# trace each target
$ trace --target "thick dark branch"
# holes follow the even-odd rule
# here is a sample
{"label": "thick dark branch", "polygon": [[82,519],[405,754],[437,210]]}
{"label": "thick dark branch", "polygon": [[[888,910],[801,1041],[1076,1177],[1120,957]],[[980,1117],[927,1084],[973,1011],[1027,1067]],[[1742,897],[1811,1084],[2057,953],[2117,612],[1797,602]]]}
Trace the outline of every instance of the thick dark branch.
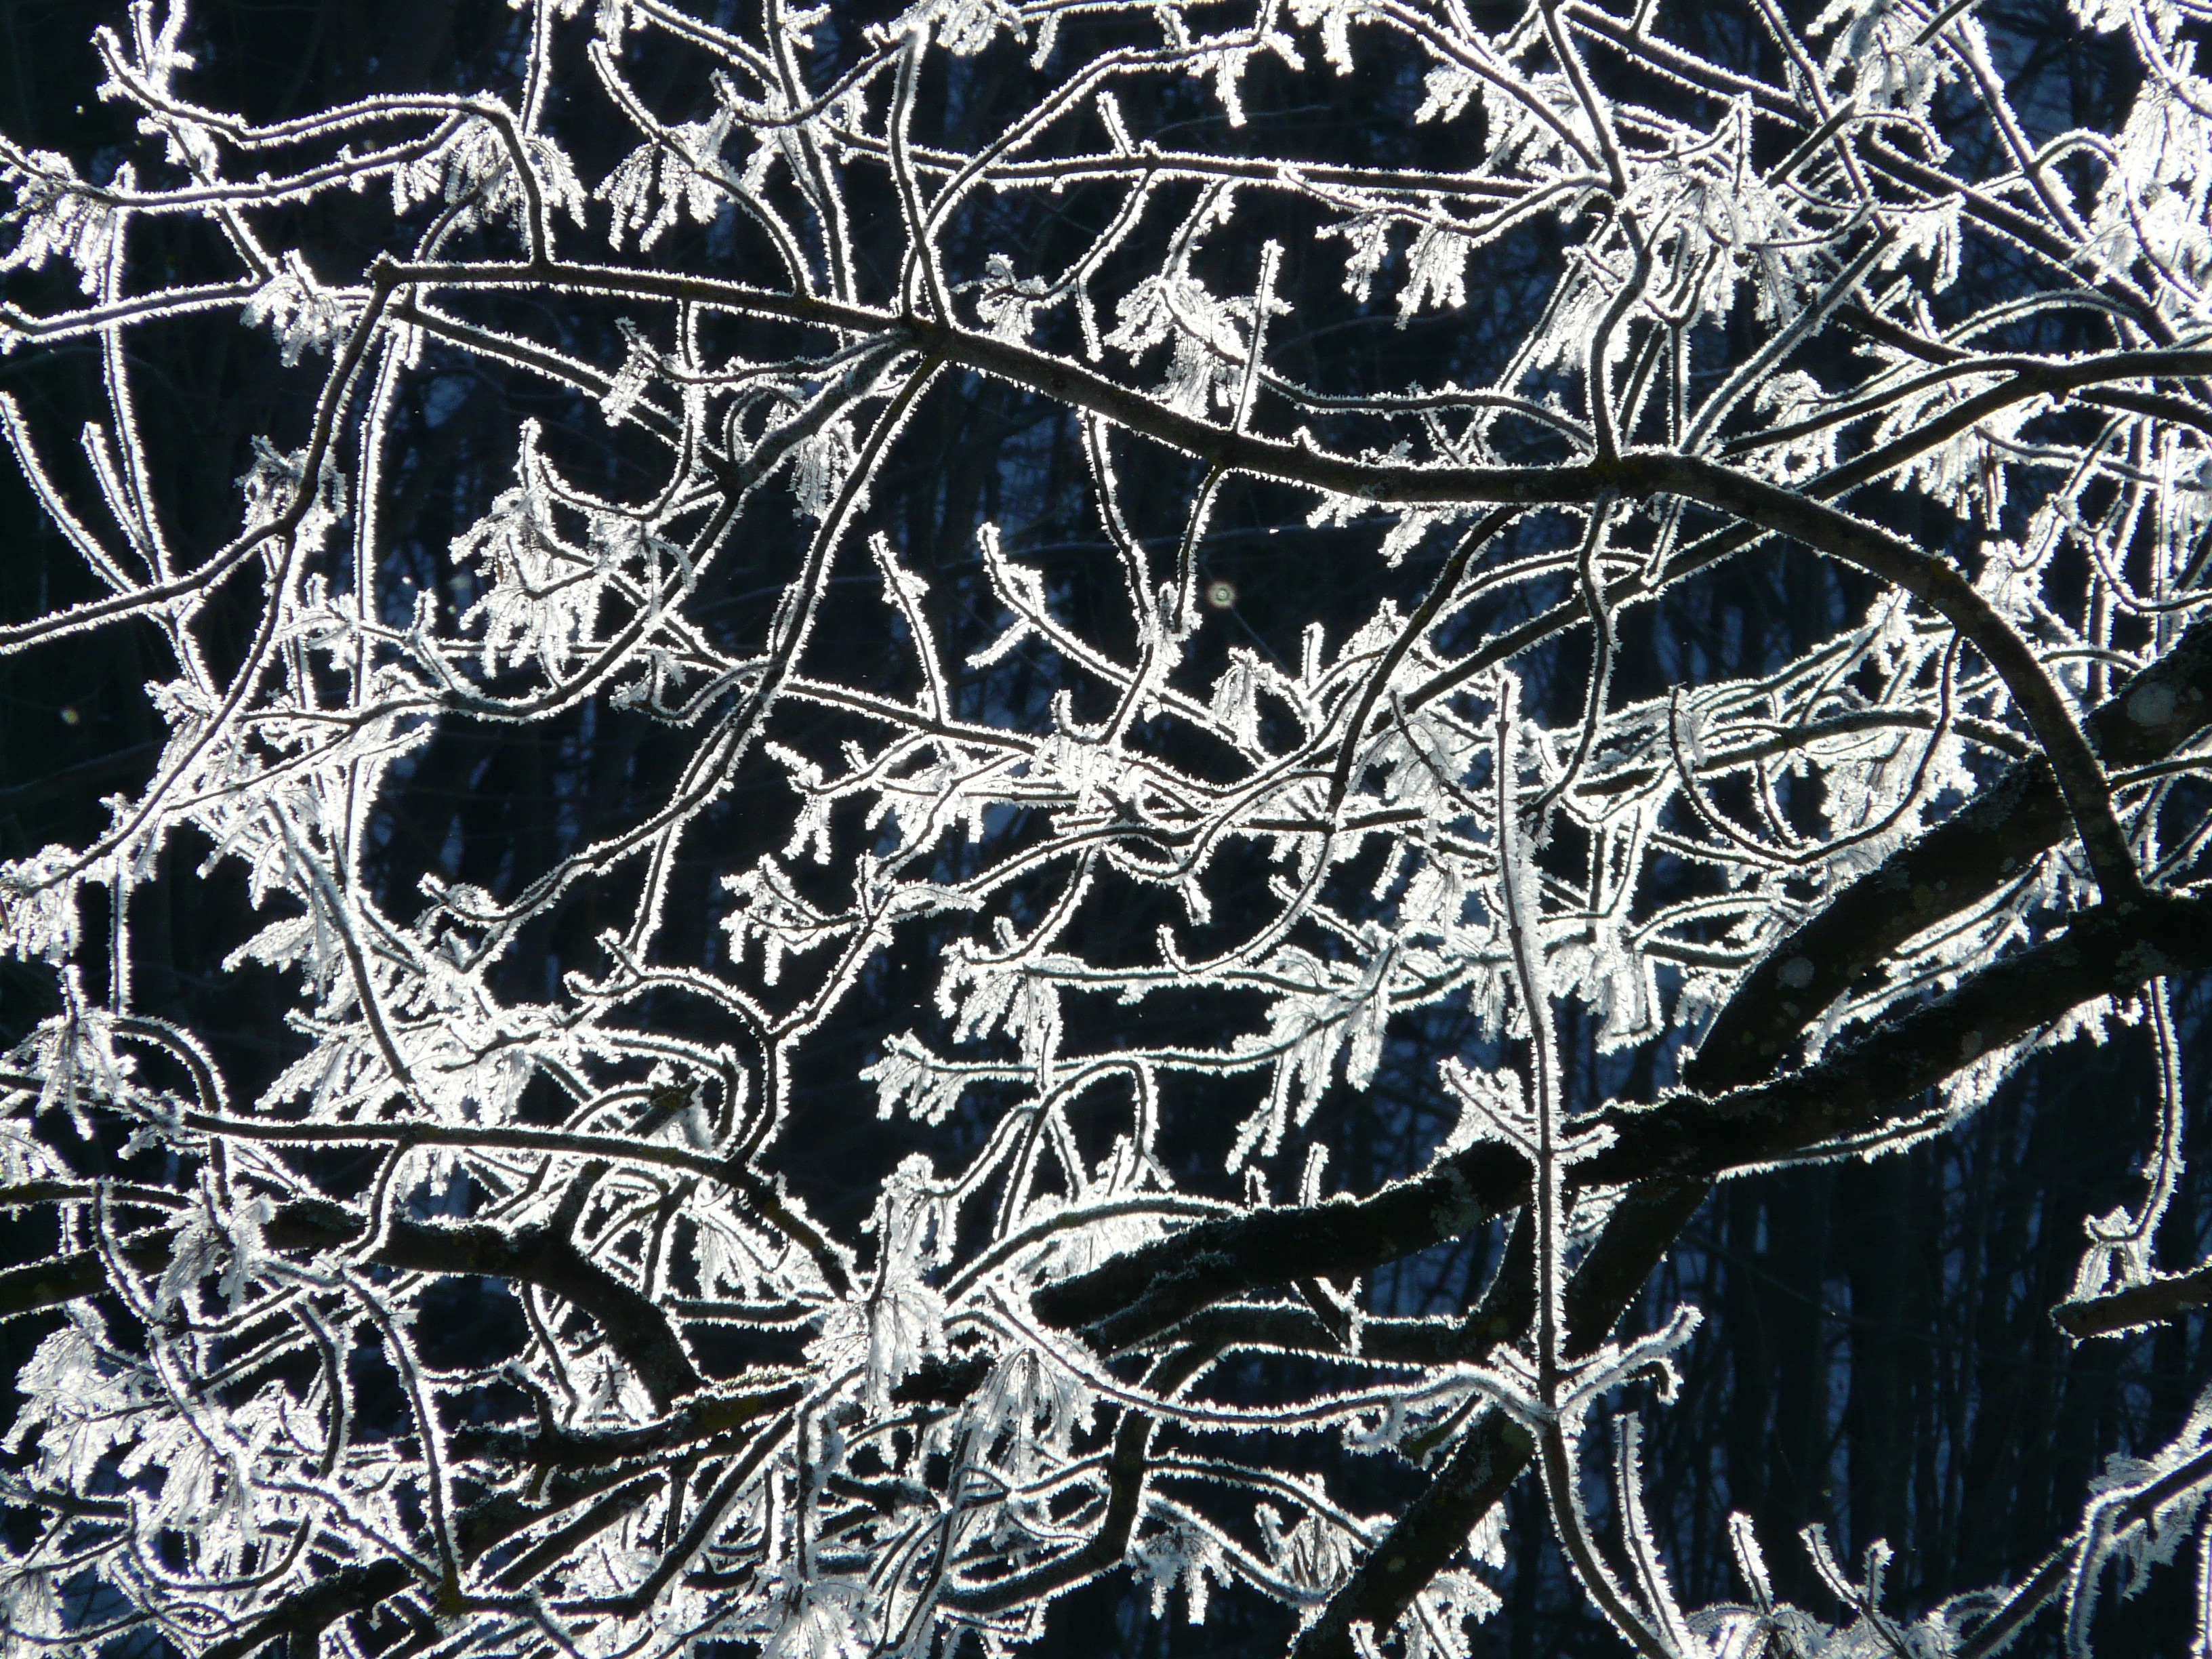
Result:
{"label": "thick dark branch", "polygon": [[1032,1299],[1036,1313],[1055,1324],[1079,1329],[1104,1352],[1132,1346],[1169,1328],[1206,1306],[1298,1277],[1345,1279],[1459,1234],[1522,1200],[1527,1188],[1527,1165],[1504,1146],[1483,1143],[1366,1198],[1338,1197],[1311,1206],[1266,1210],[1198,1224],[1109,1261],[1075,1279],[1040,1289]]}
{"label": "thick dark branch", "polygon": [[2212,413],[2180,398],[2166,394],[2125,390],[2094,390],[2075,394],[2078,402],[2173,422],[2212,434]]}
{"label": "thick dark branch", "polygon": [[[1768,1163],[1814,1156],[1884,1133],[1896,1109],[1984,1054],[2016,1041],[2088,1000],[2131,991],[2159,975],[2212,966],[2212,902],[2157,896],[2081,912],[2065,933],[1980,969],[1948,997],[1896,1015],[1798,1073],[1711,1099],[1682,1094],[1654,1106],[1610,1109],[1616,1144],[1575,1171],[1580,1185],[1642,1184],[1662,1177],[1695,1182]],[[1449,1238],[1525,1201],[1528,1170],[1519,1157],[1498,1145],[1483,1142],[1365,1199],[1345,1198],[1200,1223],[1035,1293],[1036,1311],[1111,1352],[1134,1346],[1173,1327],[1206,1306],[1311,1275],[1347,1278]]]}
{"label": "thick dark branch", "polygon": [[1445,1463],[1328,1601],[1320,1616],[1302,1632],[1291,1650],[1291,1659],[1350,1659],[1356,1651],[1350,1628],[1354,1622],[1367,1622],[1380,1640],[1392,1629],[1412,1601],[1466,1546],[1471,1526],[1504,1496],[1528,1464],[1536,1444],[1528,1430],[1502,1413],[1492,1411],[1468,1431]]}
{"label": "thick dark branch", "polygon": [[[380,1264],[404,1271],[507,1279],[533,1283],[563,1297],[592,1318],[661,1410],[701,1387],[703,1381],[665,1315],[644,1295],[581,1254],[565,1236],[538,1228],[510,1232],[486,1223],[442,1225],[394,1219],[374,1258]],[[331,1249],[348,1242],[359,1231],[360,1219],[334,1204],[297,1204],[285,1206],[264,1228],[264,1237],[274,1249]]]}
{"label": "thick dark branch", "polygon": [[2154,896],[2127,904],[2102,906],[2075,915],[2066,933],[1983,968],[1947,996],[1887,1020],[1804,1070],[1713,1098],[1681,1095],[1652,1107],[1613,1107],[1604,1115],[1618,1139],[1575,1172],[1579,1182],[1593,1186],[1647,1179],[1660,1173],[1703,1178],[1865,1143],[1897,1132],[1896,1109],[1982,1055],[2018,1041],[2087,1001],[2134,990],[2158,975],[2212,967],[2212,902]]}
{"label": "thick dark branch", "polygon": [[188,1208],[191,1200],[167,1188],[121,1181],[96,1182],[36,1179],[0,1187],[0,1210],[28,1207],[63,1202],[92,1201],[105,1194],[111,1203],[167,1210]]}
{"label": "thick dark branch", "polygon": [[[96,1252],[82,1251],[49,1258],[0,1272],[0,1319],[58,1306],[100,1291],[106,1281],[105,1267]],[[168,1245],[165,1236],[160,1247],[165,1257]]]}
{"label": "thick dark branch", "polygon": [[[2014,765],[1954,817],[1892,854],[1877,869],[1851,883],[1744,975],[1682,1075],[1689,1086],[1707,1092],[1747,1085],[1770,1072],[1792,1041],[1838,996],[1911,937],[1986,898],[2062,838],[2068,829],[2064,806],[2048,767],[2039,757]],[[2164,760],[2212,721],[2212,617],[2192,624],[2172,649],[2097,708],[2085,723],[2086,734],[2105,765],[2118,769]]]}
{"label": "thick dark branch", "polygon": [[318,1652],[320,1634],[332,1624],[366,1609],[408,1587],[414,1580],[405,1565],[396,1559],[387,1558],[367,1564],[341,1567],[288,1598],[240,1631],[205,1650],[201,1659],[246,1659],[272,1642],[285,1641],[289,1653]]}
{"label": "thick dark branch", "polygon": [[[1301,1634],[1291,1659],[1354,1659],[1350,1626],[1364,1620],[1380,1636],[1392,1630],[1414,1596],[1443,1570],[1492,1505],[1499,1501],[1534,1457],[1536,1442],[1526,1426],[1494,1410],[1474,1423],[1443,1467],[1334,1595],[1322,1613]],[[1711,1189],[1703,1181],[1662,1180],[1634,1187],[1623,1195],[1570,1280],[1565,1297],[1569,1346],[1583,1351],[1607,1336]],[[1517,1285],[1499,1284],[1485,1300],[1491,1340],[1518,1340],[1534,1316],[1534,1297]],[[1533,1264],[1526,1248],[1504,1267],[1526,1285]]]}
{"label": "thick dark branch", "polygon": [[1844,326],[1931,364],[1948,365],[1967,359],[1974,354],[1960,348],[1923,337],[1856,304],[1846,304],[1837,307],[1831,315]]}
{"label": "thick dark branch", "polygon": [[458,1461],[570,1469],[602,1468],[696,1447],[797,1404],[805,1393],[805,1384],[793,1380],[768,1385],[737,1383],[695,1395],[675,1411],[650,1423],[600,1431],[499,1427],[460,1429],[449,1436],[448,1449]]}
{"label": "thick dark branch", "polygon": [[2179,1274],[2158,1278],[2106,1293],[2064,1303],[2053,1310],[2053,1321],[2071,1336],[2081,1339],[2121,1332],[2161,1322],[2212,1305],[2212,1262]]}
{"label": "thick dark branch", "polygon": [[548,1571],[575,1558],[576,1550],[585,1542],[640,1506],[663,1479],[656,1475],[637,1478],[605,1495],[569,1523],[551,1533],[499,1571],[495,1578],[501,1587],[511,1589],[523,1589]]}
{"label": "thick dark branch", "polygon": [[1570,1278],[1565,1297],[1566,1344],[1570,1353],[1588,1352],[1607,1339],[1712,1189],[1711,1182],[1692,1177],[1660,1177],[1634,1184],[1623,1193]]}
{"label": "thick dark branch", "polygon": [[568,1238],[544,1230],[511,1233],[486,1224],[449,1226],[394,1225],[375,1258],[385,1265],[405,1270],[527,1280],[564,1298],[590,1316],[642,1383],[658,1410],[666,1411],[674,1401],[699,1389],[703,1381],[670,1321],[647,1297],[584,1255]]}
{"label": "thick dark branch", "polygon": [[1788,1049],[1838,997],[1914,935],[1982,899],[2024,870],[2064,836],[2069,821],[2049,768],[2039,758],[2012,766],[1960,811],[1841,890],[1822,910],[1747,970],[1681,1074],[1686,1084],[1708,1092],[1746,1085],[1785,1064]]}

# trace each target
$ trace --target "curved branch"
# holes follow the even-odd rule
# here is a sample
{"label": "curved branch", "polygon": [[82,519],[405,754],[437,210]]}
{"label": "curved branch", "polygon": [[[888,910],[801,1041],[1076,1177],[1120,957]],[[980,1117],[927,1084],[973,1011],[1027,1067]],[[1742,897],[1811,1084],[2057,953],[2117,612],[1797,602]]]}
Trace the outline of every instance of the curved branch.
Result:
{"label": "curved branch", "polygon": [[[2013,766],[1952,817],[1889,855],[1880,866],[1838,890],[1815,915],[1787,935],[1744,975],[1681,1073],[1689,1086],[1707,1092],[1749,1084],[1771,1066],[1792,1039],[1846,989],[1910,938],[1984,899],[2059,841],[2067,827],[2062,799],[2048,766],[2039,757]],[[2212,722],[2212,618],[2196,622],[2166,654],[2124,684],[2084,722],[2087,738],[2108,768],[2133,768],[2163,760]]]}

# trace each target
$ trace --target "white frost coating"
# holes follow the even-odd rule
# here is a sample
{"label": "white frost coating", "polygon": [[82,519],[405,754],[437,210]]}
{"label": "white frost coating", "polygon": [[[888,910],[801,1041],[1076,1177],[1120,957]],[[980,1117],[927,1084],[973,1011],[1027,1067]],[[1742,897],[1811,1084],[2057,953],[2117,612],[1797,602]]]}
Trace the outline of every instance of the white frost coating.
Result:
{"label": "white frost coating", "polygon": [[[373,1618],[435,1630],[441,1652],[670,1656],[716,1636],[773,1659],[921,1658],[976,1632],[994,1656],[1100,1573],[1200,1624],[1223,1587],[1269,1597],[1339,1658],[1466,1659],[1508,1557],[1496,1504],[1384,1626],[1346,1611],[1389,1571],[1399,1516],[1353,1514],[1281,1437],[1437,1469],[1472,1437],[1525,1431],[1576,1574],[1645,1659],[1946,1659],[2045,1600],[2083,1651],[2098,1599],[2198,1527],[2212,1465],[2205,1409],[2148,1459],[2113,1462],[2058,1567],[1915,1618],[1887,1607],[1878,1547],[1855,1571],[1807,1534],[1841,1624],[1779,1601],[1745,1516],[1729,1532],[1743,1601],[1687,1608],[1645,1513],[1631,1385],[1670,1379],[1698,1321],[1677,1308],[1645,1339],[1569,1338],[1577,1273],[1642,1212],[1613,1155],[1640,1120],[1566,1086],[1597,1054],[1662,1079],[1770,961],[1764,994],[1819,1002],[1761,1066],[1815,1060],[2051,934],[2094,880],[2077,842],[1832,982],[1792,935],[2170,649],[2203,600],[2212,451],[2194,361],[2033,356],[2005,298],[1960,278],[1995,246],[2059,304],[2108,318],[2114,353],[2179,349],[2212,321],[2212,91],[2182,34],[2201,5],[2080,0],[2082,27],[2134,54],[2142,88],[2118,131],[2028,144],[1970,7],[1837,0],[1793,36],[1771,5],[1788,67],[1771,84],[1674,44],[1674,1],[1523,12],[1379,0],[928,0],[885,27],[773,4],[741,27],[671,0],[515,5],[515,84],[325,110],[276,132],[197,106],[182,3],[100,34],[147,143],[96,182],[82,162],[0,139],[0,350],[98,349],[111,417],[48,433],[0,398],[12,456],[98,597],[0,626],[0,652],[138,626],[169,658],[146,688],[166,734],[106,832],[0,866],[0,949],[60,969],[64,1009],[0,1071],[0,1175],[10,1202],[53,1206],[64,1250],[46,1289],[7,1280],[26,1305],[66,1305],[20,1378],[0,1498],[54,1522],[0,1556],[0,1656],[82,1640],[70,1584],[97,1580],[100,1604],[196,1654],[288,1631],[349,1656]],[[381,803],[471,722],[496,730],[635,719],[683,752],[629,819],[591,844],[551,835],[499,890],[374,884]],[[1660,628],[1632,696],[1628,625],[1777,500],[1854,502],[1876,480],[1956,527],[1969,580],[1886,586],[1796,655],[1724,669]],[[380,514],[396,416],[440,366],[535,378],[661,469],[619,500],[532,421],[433,589],[398,586]],[[268,333],[313,420],[256,440],[236,538],[175,552],[131,413],[137,332],[215,311]],[[969,569],[921,576],[874,491],[911,489],[919,409],[992,382],[1012,401],[1055,404],[1108,581],[1071,587],[1016,480]],[[262,915],[226,965],[282,970],[300,1039],[274,1085],[234,1106],[199,1040],[131,1009],[132,890],[166,848],[245,875]],[[1476,1176],[1534,1170],[1531,1327],[1483,1352],[1406,1359],[1356,1274],[1493,1218]],[[1437,1235],[1275,1283],[1267,1254],[1363,1217],[1331,1102],[1384,1086],[1426,1092]],[[1566,247],[1483,385],[1341,374],[1326,343],[1358,327],[1471,329],[1501,304],[1492,265],[1530,225]],[[793,1083],[825,1062],[933,1150],[898,1162],[842,1235],[786,1186],[780,1159],[821,1129]],[[1745,1165],[1892,1150],[1979,1108],[2038,1043],[2103,1029],[2084,1006],[2039,1032],[1948,1032],[1932,1088]],[[1213,552],[1253,529],[1247,483],[1339,555],[1364,540],[1391,594],[1314,618]],[[2077,1296],[2151,1286],[2155,1234],[2181,1168],[2179,1038],[2150,991],[2165,1075],[2142,1200],[2091,1223]],[[1375,63],[1459,172],[1268,148]],[[2199,882],[2210,827],[2162,760],[2120,781],[2112,809],[2154,890]],[[426,1361],[426,1291],[445,1279],[507,1287],[529,1329],[495,1374]],[[823,1053],[882,964],[914,937],[933,940],[926,1006],[871,1054]],[[676,960],[665,910],[750,778],[743,866],[716,870],[715,950]],[[395,218],[384,264],[278,245],[303,203],[369,190]],[[616,925],[523,997],[510,970],[592,883],[627,883]],[[166,286],[133,238],[174,217],[236,257],[221,281]],[[1208,1391],[1224,1352],[1256,1365],[1286,1346],[1326,1356],[1264,1410]],[[1167,1241],[1169,1287],[1219,1273],[1198,1306],[1097,1291],[1130,1253]],[[160,1181],[90,1180],[54,1127],[167,1161]],[[656,110],[634,48],[690,56],[694,105]],[[878,605],[896,673],[823,617],[856,590]],[[1609,1420],[1619,1523],[1589,1513],[1583,1455]],[[587,191],[563,120],[607,123],[621,159]],[[375,1174],[327,1192],[288,1149],[353,1147]],[[2126,698],[2135,738],[2202,707],[2164,681]],[[1627,57],[1705,113],[1608,100]],[[958,137],[975,77],[1023,88],[1012,118]],[[1404,1062],[1421,1022],[1463,1016],[1464,1052]],[[715,1325],[778,1357],[709,1377]],[[1163,1119],[1198,1121],[1212,1168],[1174,1167]],[[199,632],[213,596],[255,624],[212,652]],[[1087,1333],[1052,1322],[1054,1294],[1088,1274]],[[356,1373],[372,1358],[395,1420],[362,1419]],[[709,1011],[712,1036],[671,1035],[646,1006]],[[100,498],[72,502],[53,465],[72,444]],[[119,963],[104,1002],[82,982],[88,944]],[[107,888],[107,937],[84,938],[87,883]],[[1001,206],[1053,222],[1000,245]]]}

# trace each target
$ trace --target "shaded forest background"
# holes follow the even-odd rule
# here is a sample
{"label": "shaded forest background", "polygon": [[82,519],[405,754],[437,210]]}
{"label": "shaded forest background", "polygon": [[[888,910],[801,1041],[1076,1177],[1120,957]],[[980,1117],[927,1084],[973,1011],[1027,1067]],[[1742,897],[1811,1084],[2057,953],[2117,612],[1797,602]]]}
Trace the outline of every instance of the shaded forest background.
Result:
{"label": "shaded forest background", "polygon": [[[2212,1366],[2203,1314],[2148,1335],[2073,1346],[2049,1321],[2080,1259],[2082,1218],[2134,1197],[2136,1150],[2154,1141],[2155,1069],[2143,1030],[2116,1025],[2108,1040],[2041,1057],[1967,1127],[1899,1156],[1733,1181],[1711,1201],[1650,1294],[1704,1309],[1676,1403],[1650,1415],[1650,1495],[1685,1598],[1729,1595],[1726,1516],[1745,1510],[1774,1538],[1816,1519],[1853,1555],[1886,1538],[1899,1607],[2020,1576],[2072,1526],[2107,1449],[2154,1446],[2172,1434]],[[444,733],[394,791],[380,883],[406,892],[428,871],[500,891],[512,870],[545,867],[544,839],[617,821],[658,775],[652,738],[584,709],[557,723]],[[498,83],[517,17],[494,0],[203,0],[191,40],[201,96],[270,120],[370,91]],[[973,550],[979,520],[1018,526],[1026,558],[1080,588],[1100,551],[1082,514],[1067,415],[984,382],[937,402],[876,498],[902,504],[910,568],[990,609]],[[107,820],[101,798],[144,781],[163,736],[141,688],[159,672],[152,638],[120,629],[0,661],[0,860],[93,836]],[[471,578],[447,548],[508,482],[517,420],[533,414],[581,446],[601,441],[596,410],[457,362],[428,376],[397,428],[384,556],[394,569],[465,603]],[[199,1032],[247,1098],[304,1044],[281,1020],[289,988],[260,969],[222,967],[251,927],[243,875],[179,842],[135,910],[137,1006]],[[143,416],[177,541],[204,549],[233,531],[252,437],[296,416],[301,381],[281,375],[266,332],[228,326],[149,342]],[[1235,636],[1291,657],[1306,617],[1364,613],[1384,587],[1417,593],[1435,573],[1434,554],[1390,572],[1343,530],[1280,531],[1252,502],[1216,518],[1206,574],[1232,588]],[[1637,616],[1673,649],[1623,654],[1718,678],[1797,654],[1840,620],[1850,579],[1802,556],[1744,565]],[[86,37],[105,7],[78,0],[0,0],[0,126],[21,142],[112,167],[125,118],[92,95],[100,73]],[[1371,1091],[1326,1103],[1337,1182],[1362,1190],[1417,1166],[1447,1125],[1432,1082],[1441,1025],[1401,1040]],[[1109,1579],[1060,1603],[1041,1653],[1264,1655],[1282,1650],[1283,1614],[1230,1596],[1205,1628],[1149,1617],[1143,1594]],[[804,1080],[823,1130],[787,1152],[787,1172],[819,1214],[843,1220],[905,1143],[878,1117],[858,1063]],[[1481,1631],[1487,1651],[1521,1656],[1613,1650],[1559,1568],[1531,1488],[1512,1500],[1506,1610]],[[2055,4],[1984,5],[1978,15],[2012,43],[2015,97],[2058,100],[2070,122],[2110,128],[2132,94]],[[0,468],[0,617],[24,619],[88,592],[87,574],[9,469]],[[767,772],[721,802],[715,835],[693,837],[673,915],[692,917],[698,950],[713,949],[715,878],[755,857],[749,823],[781,842],[785,817],[747,810],[748,789],[777,787]],[[100,412],[88,343],[0,359],[0,380],[45,430],[67,432]],[[2100,1615],[2104,1651],[2179,1656],[2186,1640],[2191,1562],[2181,1561]],[[928,1001],[933,959],[918,934],[854,1002],[842,1054],[866,1054]],[[1389,118],[1419,91],[1370,79],[1299,119],[1362,122],[1386,157],[1438,165],[1437,132]],[[1478,1241],[1398,1266],[1368,1288],[1375,1308],[1421,1313],[1492,1269]],[[2192,1111],[2185,1175],[2160,1237],[2168,1269],[2194,1265],[2212,1237],[2212,1153],[2202,1111]],[[1553,247],[1533,228],[1477,273],[1506,332],[1540,300]],[[540,995],[617,915],[599,892],[565,911],[517,969]],[[58,1006],[49,969],[0,961],[0,1045],[11,1045]],[[2176,987],[2191,1104],[2206,1098],[2203,985]],[[0,1322],[0,1424],[15,1411],[12,1378],[54,1316]],[[1303,338],[1304,351],[1432,351],[1435,338],[1378,328]],[[1797,1552],[1774,1549],[1778,1591],[1833,1613]],[[0,1220],[0,1258],[29,1260],[52,1243],[33,1219]],[[1016,670],[963,688],[973,698],[1044,696]],[[90,889],[85,981],[96,993],[108,970]],[[1549,668],[1559,708],[1578,708],[1582,681],[1570,654]],[[301,235],[342,246],[349,234],[342,198]],[[839,4],[832,26],[856,31],[877,9]],[[1161,479],[1158,518],[1172,518],[1176,479]],[[210,613],[205,635],[219,656],[225,617]],[[588,181],[614,158],[578,155]],[[2022,1649],[2056,1644],[2048,1620]]]}

